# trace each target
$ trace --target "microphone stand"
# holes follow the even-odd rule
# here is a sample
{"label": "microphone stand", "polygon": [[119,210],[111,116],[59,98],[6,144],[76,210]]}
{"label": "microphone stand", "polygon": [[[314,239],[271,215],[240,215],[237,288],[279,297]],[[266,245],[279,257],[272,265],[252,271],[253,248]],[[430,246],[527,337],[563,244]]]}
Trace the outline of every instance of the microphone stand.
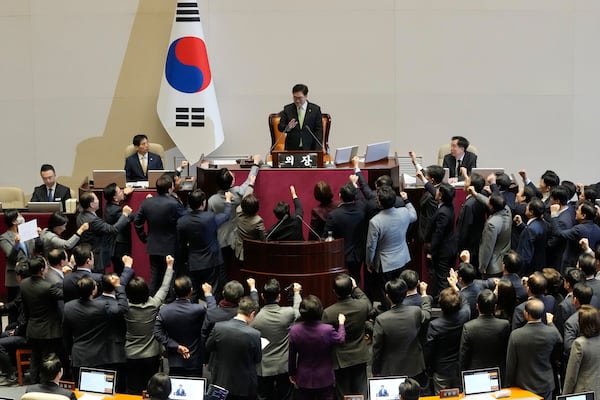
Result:
{"label": "microphone stand", "polygon": [[323,240],[321,236],[308,224],[306,223],[300,215],[297,215],[296,218],[300,219],[303,225],[307,227],[311,233],[312,233],[317,237],[319,242],[322,242]]}
{"label": "microphone stand", "polygon": [[[322,149],[325,147],[326,154],[330,156],[329,148],[328,146],[324,146],[323,144],[312,131],[308,125],[305,125],[308,131],[314,139],[320,146],[321,150]],[[327,160],[326,166],[329,167],[333,166],[333,162],[331,160],[331,156],[328,162]]]}
{"label": "microphone stand", "polygon": [[[274,149],[279,143],[281,139],[282,138],[287,136],[288,130],[287,125],[286,128],[275,142],[270,148],[265,157],[264,160],[268,160],[267,159],[269,154],[271,154]],[[265,165],[266,165],[266,161],[265,161]],[[273,161],[272,162],[273,164]]]}
{"label": "microphone stand", "polygon": [[265,240],[265,242],[268,242],[270,237],[280,226],[286,219],[287,221],[288,215],[286,214],[281,220],[271,231],[266,237]]}

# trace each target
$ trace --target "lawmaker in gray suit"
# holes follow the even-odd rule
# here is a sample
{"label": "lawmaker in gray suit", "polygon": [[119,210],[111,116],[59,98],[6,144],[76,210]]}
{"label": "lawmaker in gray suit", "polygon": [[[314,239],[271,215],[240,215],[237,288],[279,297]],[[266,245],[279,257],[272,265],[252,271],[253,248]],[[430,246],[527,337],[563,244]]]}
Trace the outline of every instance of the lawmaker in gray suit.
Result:
{"label": "lawmaker in gray suit", "polygon": [[594,391],[596,396],[600,395],[600,360],[600,312],[592,306],[584,305],[579,311],[579,330],[582,336],[578,337],[573,344],[566,371],[563,394],[577,393],[589,391]]}

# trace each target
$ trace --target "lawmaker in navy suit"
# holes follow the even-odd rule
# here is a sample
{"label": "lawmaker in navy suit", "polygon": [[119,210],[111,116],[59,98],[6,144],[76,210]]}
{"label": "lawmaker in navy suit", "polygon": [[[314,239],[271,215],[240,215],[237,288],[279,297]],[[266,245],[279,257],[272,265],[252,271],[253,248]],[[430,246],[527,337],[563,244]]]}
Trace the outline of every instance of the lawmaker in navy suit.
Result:
{"label": "lawmaker in navy suit", "polygon": [[477,155],[467,151],[470,143],[467,139],[461,136],[453,136],[451,140],[451,148],[450,153],[445,155],[443,161],[443,168],[449,168],[449,178],[457,178],[454,180],[464,180],[460,173],[460,168],[464,166],[467,170],[467,174],[470,175],[472,168],[477,168]]}
{"label": "lawmaker in navy suit", "polygon": [[321,150],[323,146],[323,132],[322,115],[320,107],[313,103],[307,102],[308,87],[303,84],[297,84],[292,88],[293,98],[293,103],[286,105],[279,115],[280,119],[278,130],[286,134],[285,145],[285,150]]}
{"label": "lawmaker in navy suit", "polygon": [[42,164],[40,171],[40,175],[44,183],[42,185],[35,187],[30,202],[61,202],[63,210],[65,209],[65,201],[71,198],[71,192],[69,188],[56,182],[56,175],[54,167],[49,164]]}
{"label": "lawmaker in navy suit", "polygon": [[519,215],[515,216],[516,229],[521,230],[518,243],[517,252],[521,258],[523,265],[521,276],[527,275],[535,271],[541,271],[546,265],[547,224],[543,218],[544,212],[544,204],[539,198],[533,198],[526,207],[526,215],[529,219],[525,225]]}
{"label": "lawmaker in navy suit", "polygon": [[148,181],[147,172],[149,170],[162,170],[164,169],[161,157],[157,154],[149,152],[149,144],[147,136],[143,134],[136,134],[133,139],[133,144],[137,152],[126,158],[124,168],[126,172],[126,180],[129,182],[144,181]]}

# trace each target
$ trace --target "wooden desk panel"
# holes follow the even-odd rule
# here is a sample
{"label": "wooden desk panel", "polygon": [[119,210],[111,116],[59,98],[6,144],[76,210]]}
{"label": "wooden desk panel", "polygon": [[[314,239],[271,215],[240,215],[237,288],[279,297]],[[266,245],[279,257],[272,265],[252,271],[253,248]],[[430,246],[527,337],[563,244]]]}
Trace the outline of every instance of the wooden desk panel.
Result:
{"label": "wooden desk panel", "polygon": [[[530,400],[536,399],[541,400],[541,397],[533,393],[523,389],[514,387],[511,387],[511,396],[506,399],[532,399]],[[427,396],[425,397],[420,397],[420,400],[440,400],[440,396]],[[464,394],[461,393],[459,399],[464,397]]]}

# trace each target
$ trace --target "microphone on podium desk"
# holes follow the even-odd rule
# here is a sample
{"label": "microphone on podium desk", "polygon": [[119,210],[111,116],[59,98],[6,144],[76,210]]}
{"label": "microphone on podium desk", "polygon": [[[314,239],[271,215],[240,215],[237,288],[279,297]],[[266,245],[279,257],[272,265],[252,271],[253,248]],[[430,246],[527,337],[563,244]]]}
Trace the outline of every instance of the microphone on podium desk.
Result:
{"label": "microphone on podium desk", "polygon": [[296,215],[296,218],[300,219],[300,220],[304,226],[306,226],[311,233],[317,237],[319,242],[323,241],[322,237],[308,224],[306,223],[300,215]]}
{"label": "microphone on podium desk", "polygon": [[279,143],[281,139],[287,136],[287,134],[291,129],[288,124],[282,133],[283,134],[279,136],[275,142],[270,148],[264,159],[267,160],[268,155],[272,153],[272,152]]}
{"label": "microphone on podium desk", "polygon": [[[323,144],[312,131],[308,125],[305,125],[308,131],[315,140],[319,145],[322,150],[324,146],[325,148],[325,151],[328,156],[330,156],[330,153],[328,145],[326,148]],[[326,164],[328,166],[333,165],[333,163],[331,161],[331,156],[329,160]]]}
{"label": "microphone on podium desk", "polygon": [[280,226],[289,216],[287,213],[279,222],[269,233],[266,237],[265,240],[267,243],[269,240],[269,239],[271,236]]}

